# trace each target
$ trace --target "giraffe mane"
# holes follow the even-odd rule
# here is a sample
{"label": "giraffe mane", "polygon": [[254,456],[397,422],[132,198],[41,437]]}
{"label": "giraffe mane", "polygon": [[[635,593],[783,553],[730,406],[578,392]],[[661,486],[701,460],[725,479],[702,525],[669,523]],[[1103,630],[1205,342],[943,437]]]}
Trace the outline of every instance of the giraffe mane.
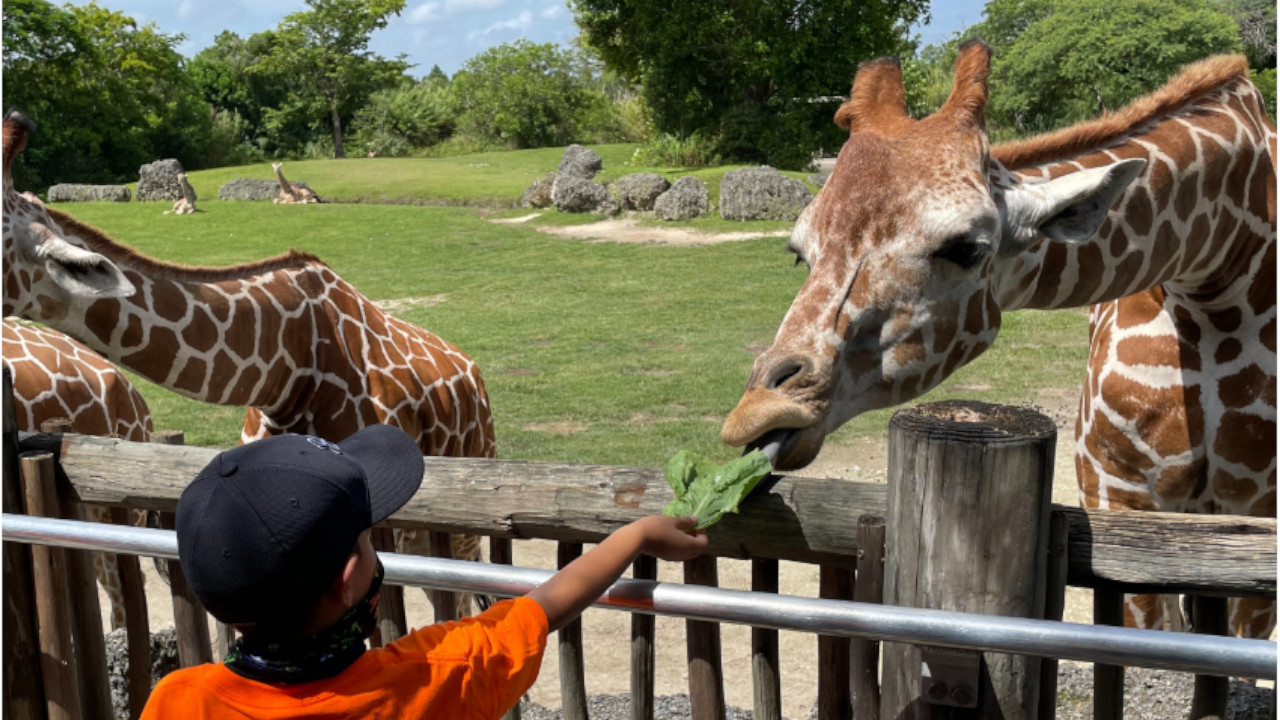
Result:
{"label": "giraffe mane", "polygon": [[283,269],[300,267],[312,263],[325,264],[313,254],[292,250],[277,256],[254,262],[218,268],[180,265],[150,258],[133,249],[113,241],[100,230],[81,222],[62,212],[52,208],[46,208],[51,218],[65,230],[82,240],[93,251],[99,253],[113,261],[153,277],[170,280],[193,282],[215,282],[233,280]]}
{"label": "giraffe mane", "polygon": [[1207,94],[1234,80],[1248,77],[1247,59],[1241,55],[1222,55],[1208,58],[1186,66],[1162,87],[1116,111],[1106,113],[1096,119],[1027,139],[1003,143],[991,148],[991,156],[1011,170],[1052,162],[1104,147],[1126,136],[1135,129],[1177,112]]}

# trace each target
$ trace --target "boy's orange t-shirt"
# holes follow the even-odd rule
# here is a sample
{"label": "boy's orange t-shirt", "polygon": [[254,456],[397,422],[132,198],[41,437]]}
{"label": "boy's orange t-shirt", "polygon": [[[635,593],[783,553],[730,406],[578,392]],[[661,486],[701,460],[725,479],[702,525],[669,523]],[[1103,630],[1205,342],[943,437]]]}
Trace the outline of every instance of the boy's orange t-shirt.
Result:
{"label": "boy's orange t-shirt", "polygon": [[179,670],[167,675],[154,689],[141,716],[142,720],[251,718],[255,720],[283,720],[287,718],[381,718],[399,720],[417,718],[498,718],[512,707],[537,678],[548,633],[547,615],[536,601],[523,597],[498,603],[477,617],[424,627],[383,648],[366,651],[362,657],[335,678],[297,685],[275,686],[244,678],[221,664],[207,664]]}

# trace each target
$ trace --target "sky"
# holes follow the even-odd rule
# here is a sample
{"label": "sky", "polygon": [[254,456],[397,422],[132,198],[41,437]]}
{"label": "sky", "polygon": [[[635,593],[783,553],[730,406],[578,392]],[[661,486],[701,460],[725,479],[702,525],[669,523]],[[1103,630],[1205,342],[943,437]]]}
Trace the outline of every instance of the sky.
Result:
{"label": "sky", "polygon": [[[372,36],[369,49],[390,60],[403,53],[415,67],[409,72],[417,78],[426,74],[437,64],[451,77],[467,60],[494,46],[524,38],[533,42],[567,45],[578,33],[565,0],[408,0],[405,10]],[[307,9],[301,0],[96,0],[100,6],[124,13],[142,24],[153,22],[165,34],[183,33],[187,38],[177,49],[189,58],[210,45],[218,32],[228,29],[244,37],[276,27],[286,15]],[[914,28],[925,44],[948,38],[951,33],[980,21],[984,0],[957,0],[950,2],[934,2],[932,23]],[[86,0],[73,0],[72,4],[86,4]]]}

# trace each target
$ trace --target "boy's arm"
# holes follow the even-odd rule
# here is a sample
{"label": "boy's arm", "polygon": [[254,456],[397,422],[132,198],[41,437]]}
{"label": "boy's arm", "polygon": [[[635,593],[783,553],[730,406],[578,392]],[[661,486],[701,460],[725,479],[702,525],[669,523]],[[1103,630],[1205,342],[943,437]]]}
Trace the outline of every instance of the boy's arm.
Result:
{"label": "boy's arm", "polygon": [[537,601],[547,615],[549,630],[556,631],[574,619],[587,607],[595,601],[616,581],[639,554],[646,553],[665,560],[682,561],[692,559],[705,551],[708,542],[705,533],[691,534],[696,518],[678,518],[656,515],[643,518],[620,528],[595,547],[559,571],[549,580],[529,593],[528,597]]}

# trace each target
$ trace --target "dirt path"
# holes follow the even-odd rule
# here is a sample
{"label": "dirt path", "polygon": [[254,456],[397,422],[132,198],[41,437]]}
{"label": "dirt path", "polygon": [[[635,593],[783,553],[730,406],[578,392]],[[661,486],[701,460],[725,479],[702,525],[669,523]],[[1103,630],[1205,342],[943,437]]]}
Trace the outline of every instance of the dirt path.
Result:
{"label": "dirt path", "polygon": [[[618,217],[581,225],[557,226],[535,226],[538,231],[557,236],[578,238],[594,242],[613,242],[651,244],[674,246],[702,245],[755,239],[765,237],[787,237],[791,231],[785,230],[762,232],[727,232],[715,233],[705,232],[686,227],[659,227],[642,225],[636,216]],[[534,221],[541,213],[535,213],[525,216],[491,220],[491,222],[507,224],[522,224]]]}

